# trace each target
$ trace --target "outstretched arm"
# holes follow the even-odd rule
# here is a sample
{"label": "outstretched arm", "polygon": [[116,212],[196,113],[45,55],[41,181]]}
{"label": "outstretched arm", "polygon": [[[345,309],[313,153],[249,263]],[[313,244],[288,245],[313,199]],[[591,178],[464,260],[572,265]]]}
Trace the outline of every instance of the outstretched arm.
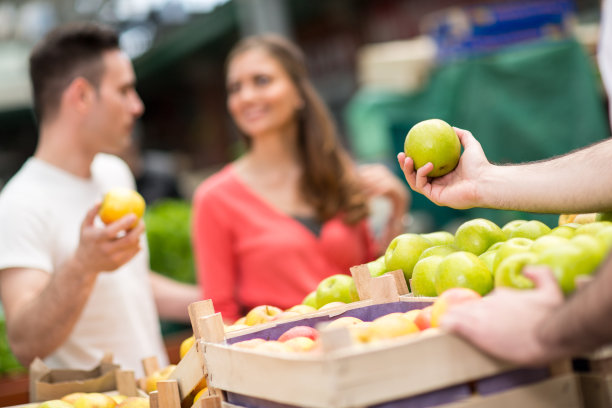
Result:
{"label": "outstretched arm", "polygon": [[547,160],[522,164],[504,166],[491,164],[487,159],[480,144],[469,131],[454,128],[465,150],[456,169],[443,177],[428,179],[427,174],[434,166],[429,163],[414,172],[412,159],[406,158],[404,153],[398,154],[398,160],[409,184],[416,191],[423,194],[437,204],[461,209],[479,207],[536,212],[564,213],[582,213],[604,211],[612,209],[612,191],[609,187],[612,183],[612,138],[567,154]]}
{"label": "outstretched arm", "polygon": [[21,363],[26,366],[37,356],[42,358],[50,354],[66,340],[79,318],[92,290],[99,272],[113,271],[133,258],[140,249],[140,236],[144,231],[144,222],[140,223],[121,237],[117,238],[119,232],[127,230],[136,219],[133,213],[103,228],[94,227],[94,221],[99,205],[89,211],[82,225],[79,246],[74,255],[62,266],[52,274],[41,270],[24,268],[8,268],[0,271],[0,293],[6,316],[8,338],[12,350]]}

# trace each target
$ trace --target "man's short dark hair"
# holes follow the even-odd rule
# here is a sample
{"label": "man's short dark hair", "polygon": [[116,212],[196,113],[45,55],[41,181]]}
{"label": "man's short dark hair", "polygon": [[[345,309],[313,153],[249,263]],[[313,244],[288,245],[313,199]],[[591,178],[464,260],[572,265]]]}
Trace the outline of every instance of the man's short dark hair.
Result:
{"label": "man's short dark hair", "polygon": [[103,53],[120,47],[117,32],[108,26],[94,23],[73,23],[58,27],[47,34],[34,48],[30,56],[30,75],[32,86],[34,108],[40,124],[44,118],[53,115],[58,107],[62,93],[76,77],[82,77],[89,81],[93,86],[98,87],[104,72]]}

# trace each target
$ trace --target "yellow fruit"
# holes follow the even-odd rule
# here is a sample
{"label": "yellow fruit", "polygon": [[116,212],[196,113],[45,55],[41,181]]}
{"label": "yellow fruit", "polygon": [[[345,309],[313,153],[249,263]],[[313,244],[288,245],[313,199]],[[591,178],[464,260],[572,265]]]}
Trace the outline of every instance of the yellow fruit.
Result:
{"label": "yellow fruit", "polygon": [[[143,216],[145,209],[145,202],[142,196],[137,192],[128,188],[115,188],[108,191],[104,197],[99,212],[100,219],[106,224],[114,222],[131,213],[135,214],[139,220]],[[131,226],[133,227],[138,224],[138,220]]]}
{"label": "yellow fruit", "polygon": [[199,391],[194,397],[193,403],[197,402],[207,391],[208,389],[209,388],[205,387]]}
{"label": "yellow fruit", "polygon": [[127,397],[116,407],[119,408],[149,408],[149,399],[144,397]]}
{"label": "yellow fruit", "polygon": [[560,226],[569,223],[573,222],[573,221],[576,216],[576,214],[560,214],[558,222],[559,227]]}
{"label": "yellow fruit", "polygon": [[179,353],[180,359],[184,359],[183,358],[191,348],[195,342],[195,338],[194,336],[190,336],[183,341],[180,346]]}
{"label": "yellow fruit", "polygon": [[84,392],[75,392],[66,395],[61,398],[61,400],[69,403],[73,405],[76,401],[78,399],[87,394]]}
{"label": "yellow fruit", "polygon": [[579,214],[574,218],[572,222],[580,224],[586,224],[595,222],[597,217],[597,213],[587,213],[585,214]]}
{"label": "yellow fruit", "polygon": [[149,393],[157,390],[157,382],[162,380],[166,380],[174,370],[177,366],[172,364],[160,370],[154,372],[146,378],[145,383],[145,392]]}
{"label": "yellow fruit", "polygon": [[72,404],[63,400],[60,400],[56,399],[54,400],[50,400],[42,402],[37,408],[73,408]]}
{"label": "yellow fruit", "polygon": [[369,328],[368,337],[368,341],[374,341],[384,339],[389,339],[419,332],[418,328],[411,317],[403,313],[399,313],[392,313],[379,317],[372,322]]}
{"label": "yellow fruit", "polygon": [[118,405],[125,401],[129,397],[125,395],[117,394],[119,395],[112,395],[111,398],[113,398]]}
{"label": "yellow fruit", "polygon": [[77,399],[73,404],[75,408],[115,408],[117,404],[115,400],[109,396],[105,394],[99,393],[86,393],[86,394]]}

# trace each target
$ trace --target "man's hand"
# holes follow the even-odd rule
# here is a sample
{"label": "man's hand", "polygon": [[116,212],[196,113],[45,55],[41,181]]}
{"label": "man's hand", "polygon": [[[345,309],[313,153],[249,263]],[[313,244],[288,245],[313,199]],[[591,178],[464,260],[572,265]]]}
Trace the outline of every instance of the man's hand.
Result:
{"label": "man's hand", "polygon": [[413,160],[402,152],[398,154],[398,162],[403,171],[407,181],[412,189],[424,195],[438,205],[462,209],[470,208],[481,204],[481,198],[477,190],[479,180],[485,175],[487,170],[493,167],[487,160],[480,144],[469,131],[454,128],[464,149],[457,166],[454,170],[444,176],[436,178],[428,178],[427,174],[433,169],[433,163],[427,163],[415,172]]}
{"label": "man's hand", "polygon": [[442,328],[458,334],[493,356],[522,365],[539,365],[550,362],[557,358],[562,357],[565,353],[553,345],[545,344],[538,335],[539,329],[544,321],[555,312],[565,300],[550,269],[543,267],[528,267],[522,272],[536,283],[536,288],[532,290],[519,290],[500,288],[479,301],[455,306],[442,318]]}
{"label": "man's hand", "polygon": [[76,261],[80,263],[83,269],[94,272],[114,271],[132,259],[140,250],[140,237],[146,227],[141,219],[135,228],[130,228],[137,218],[134,214],[130,214],[102,228],[95,226],[94,221],[101,204],[97,204],[87,214],[81,226],[80,241],[75,256]]}

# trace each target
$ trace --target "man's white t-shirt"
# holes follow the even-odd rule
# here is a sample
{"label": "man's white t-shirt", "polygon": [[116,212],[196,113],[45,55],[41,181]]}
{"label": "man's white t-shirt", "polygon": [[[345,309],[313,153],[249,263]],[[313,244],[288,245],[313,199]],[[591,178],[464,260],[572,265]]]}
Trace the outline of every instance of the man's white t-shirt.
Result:
{"label": "man's white t-shirt", "polygon": [[[135,187],[133,178],[126,164],[115,156],[98,154],[92,163],[90,179],[79,178],[36,158],[30,158],[0,193],[0,270],[13,267],[34,268],[53,274],[75,251],[79,242],[80,228],[87,212],[101,199],[106,191],[114,187]],[[163,346],[158,318],[149,278],[148,253],[146,238],[142,235],[142,250],[129,262],[115,271],[100,273],[80,318],[65,343],[44,360],[52,368],[90,369],[97,365],[105,352],[112,352],[115,361],[124,369],[134,370],[137,377],[143,376],[141,359],[156,355],[162,368],[168,363]]]}

